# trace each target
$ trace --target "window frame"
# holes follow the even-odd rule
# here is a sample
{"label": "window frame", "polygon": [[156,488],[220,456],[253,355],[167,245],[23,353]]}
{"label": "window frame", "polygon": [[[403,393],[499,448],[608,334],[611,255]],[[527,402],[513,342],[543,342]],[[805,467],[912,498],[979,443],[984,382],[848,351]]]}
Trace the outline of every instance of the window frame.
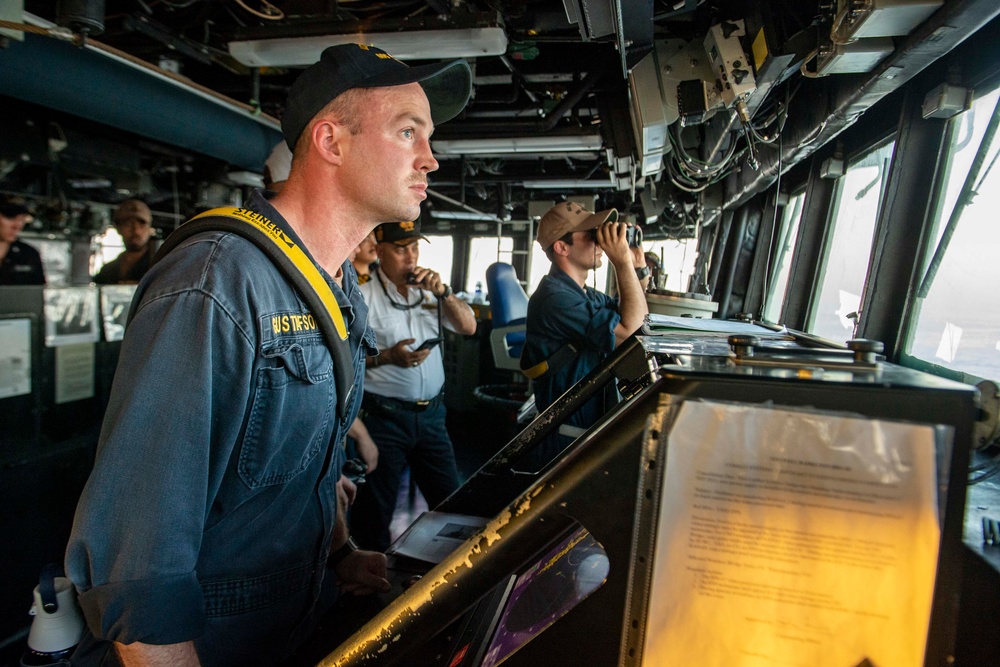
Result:
{"label": "window frame", "polygon": [[[988,378],[951,367],[911,354],[910,349],[918,330],[922,310],[918,291],[927,274],[927,270],[941,241],[940,234],[949,221],[944,217],[947,189],[952,174],[956,153],[954,145],[960,129],[959,116],[954,116],[946,121],[940,146],[939,158],[927,204],[927,217],[920,250],[906,306],[906,311],[899,338],[896,359],[900,365],[948,379],[974,385],[984,381],[998,381],[994,378]],[[976,89],[977,100],[995,93],[1000,89],[1000,78],[993,78]],[[994,143],[1000,142],[1000,133],[993,139]],[[946,249],[943,259],[949,256]],[[994,104],[1000,104],[1000,97]]]}
{"label": "window frame", "polygon": [[[824,285],[823,279],[828,269],[833,240],[837,230],[837,220],[846,177],[849,170],[870,155],[884,148],[892,142],[893,146],[888,165],[881,177],[880,198],[873,223],[872,235],[868,251],[868,260],[859,298],[858,313],[865,302],[865,296],[869,289],[879,230],[885,220],[887,194],[891,186],[891,178],[896,161],[896,152],[898,148],[897,133],[893,131],[851,153],[845,160],[845,173],[833,180],[814,277],[808,297],[808,302],[801,328],[812,335],[839,343],[843,341],[826,338],[812,330],[814,326]],[[857,336],[860,320],[856,320],[851,338]]]}
{"label": "window frame", "polygon": [[[791,282],[792,269],[797,251],[799,234],[806,209],[807,186],[804,182],[784,193],[788,200],[775,212],[773,208],[769,209],[777,224],[771,226],[767,239],[768,243],[767,253],[760,253],[767,258],[765,264],[761,269],[767,273],[764,284],[761,285],[760,292],[759,312],[761,321],[768,321],[765,316],[776,281],[778,270],[777,261],[781,254],[780,240],[785,229],[786,222],[785,215],[793,201],[800,197],[797,203],[799,210],[795,223],[796,229],[793,237],[789,237],[791,248],[788,258],[788,276],[785,281],[785,288],[781,294],[775,323],[782,322],[787,298]],[[755,276],[752,282],[756,282]]]}

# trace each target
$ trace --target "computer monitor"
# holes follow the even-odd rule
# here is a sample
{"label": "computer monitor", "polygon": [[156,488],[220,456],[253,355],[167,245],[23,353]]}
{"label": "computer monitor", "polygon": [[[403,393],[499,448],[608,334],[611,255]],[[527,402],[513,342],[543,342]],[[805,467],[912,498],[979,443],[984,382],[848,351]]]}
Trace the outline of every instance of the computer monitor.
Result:
{"label": "computer monitor", "polygon": [[559,541],[529,567],[517,576],[509,593],[503,601],[497,625],[484,651],[481,662],[469,662],[484,667],[496,667],[534,638],[572,610],[606,581],[609,572],[610,562],[604,549],[585,528],[579,527]]}

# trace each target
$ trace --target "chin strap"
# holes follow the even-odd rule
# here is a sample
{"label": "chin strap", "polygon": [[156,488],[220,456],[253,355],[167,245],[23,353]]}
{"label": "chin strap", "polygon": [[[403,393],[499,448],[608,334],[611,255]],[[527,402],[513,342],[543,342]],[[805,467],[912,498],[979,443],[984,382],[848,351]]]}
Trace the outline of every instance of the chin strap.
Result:
{"label": "chin strap", "polygon": [[353,392],[356,388],[353,361],[347,341],[348,333],[342,312],[331,289],[315,265],[298,245],[282,230],[261,214],[246,209],[230,207],[211,209],[198,215],[172,232],[166,239],[153,260],[153,265],[188,238],[201,233],[216,231],[231,232],[250,240],[272,260],[287,280],[295,287],[314,315],[333,358],[333,370],[336,387],[338,415],[344,419]]}

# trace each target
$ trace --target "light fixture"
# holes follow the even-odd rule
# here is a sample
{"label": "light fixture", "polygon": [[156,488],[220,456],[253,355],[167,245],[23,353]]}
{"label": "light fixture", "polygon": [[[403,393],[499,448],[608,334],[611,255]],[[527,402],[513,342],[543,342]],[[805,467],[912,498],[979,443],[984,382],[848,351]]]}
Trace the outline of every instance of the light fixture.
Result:
{"label": "light fixture", "polygon": [[442,163],[449,160],[474,159],[501,159],[513,163],[517,161],[536,161],[543,157],[548,160],[561,161],[577,161],[589,162],[598,160],[601,156],[601,152],[577,151],[564,152],[524,153],[503,152],[470,154],[466,155],[436,153],[435,158]]}
{"label": "light fixture", "polygon": [[609,178],[604,179],[561,179],[539,180],[526,180],[521,183],[522,187],[529,189],[564,189],[577,188],[582,189],[586,188],[601,189],[615,188],[619,183]]}
{"label": "light fixture", "polygon": [[498,217],[484,213],[478,213],[470,211],[447,211],[432,209],[430,212],[430,216],[435,219],[446,220],[477,221],[485,221],[494,222],[498,221]]}
{"label": "light fixture", "polygon": [[586,135],[540,136],[437,140],[432,142],[432,148],[435,153],[446,155],[495,154],[512,153],[534,153],[599,151],[603,145],[600,134]]}
{"label": "light fixture", "polygon": [[400,60],[468,58],[502,55],[507,51],[507,38],[503,28],[497,27],[412,31],[384,33],[364,33],[316,35],[312,36],[236,41],[229,42],[229,52],[236,60],[250,67],[304,67],[317,62],[324,48],[338,44],[359,43],[376,46]]}
{"label": "light fixture", "polygon": [[[462,202],[447,196],[433,189],[429,188],[425,192],[430,196],[458,207],[462,211],[440,211],[432,210],[431,215],[438,218],[445,219],[457,219],[486,220],[500,222],[501,220],[496,216],[478,210]],[[476,216],[474,217],[462,217],[464,216]]]}

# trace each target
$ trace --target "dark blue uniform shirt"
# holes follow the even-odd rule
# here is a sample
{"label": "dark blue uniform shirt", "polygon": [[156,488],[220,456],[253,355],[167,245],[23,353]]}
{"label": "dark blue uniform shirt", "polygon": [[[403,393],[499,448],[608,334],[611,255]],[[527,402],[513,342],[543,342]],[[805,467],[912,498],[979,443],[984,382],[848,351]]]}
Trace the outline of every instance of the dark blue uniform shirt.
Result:
{"label": "dark blue uniform shirt", "polygon": [[21,241],[14,241],[11,245],[0,264],[0,285],[41,285],[46,283],[43,266],[39,252],[31,246]]}
{"label": "dark blue uniform shirt", "polygon": [[[66,557],[66,571],[81,592],[80,603],[97,640],[167,644],[193,640],[203,665],[276,665],[313,626],[337,511],[335,486],[345,457],[341,443],[358,410],[362,391],[356,390],[348,414],[338,418],[332,357],[308,307],[268,258],[250,242],[232,233],[212,232],[190,238],[153,267],[140,284],[135,295],[93,471],[80,500]],[[345,262],[343,291],[324,273],[345,315],[357,383],[363,383],[365,354],[375,354],[373,337],[351,263]],[[298,242],[288,225],[258,192],[246,206],[270,219]],[[76,653],[105,655],[108,644],[90,639]],[[78,655],[73,664],[99,664]]]}
{"label": "dark blue uniform shirt", "polygon": [[[566,391],[586,375],[615,349],[614,330],[620,320],[617,300],[589,287],[582,288],[569,276],[553,264],[549,274],[544,276],[529,301],[526,325],[526,341],[522,353],[523,367],[529,367],[546,360],[567,343],[572,343],[579,351],[579,355],[566,365],[548,373],[533,381],[534,394],[539,410],[544,410]],[[583,428],[593,425],[604,413],[604,398],[599,394],[585,404],[566,423]]]}

